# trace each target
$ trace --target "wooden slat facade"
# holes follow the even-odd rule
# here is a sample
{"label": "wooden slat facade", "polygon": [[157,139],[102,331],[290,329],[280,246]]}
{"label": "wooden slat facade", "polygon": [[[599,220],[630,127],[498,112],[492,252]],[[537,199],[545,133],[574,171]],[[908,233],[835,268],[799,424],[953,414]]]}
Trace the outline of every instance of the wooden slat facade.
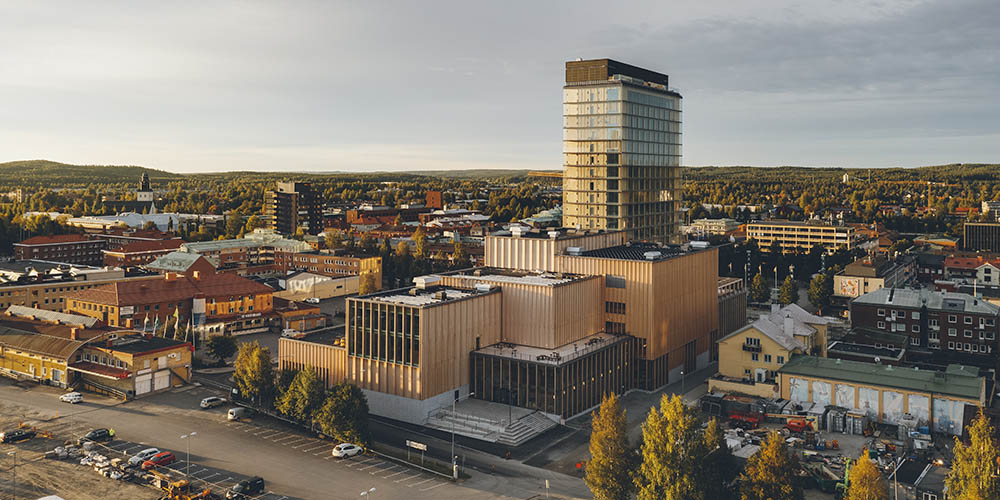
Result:
{"label": "wooden slat facade", "polygon": [[303,369],[311,366],[327,388],[346,379],[347,358],[346,349],[342,347],[300,340],[285,338],[279,338],[278,351],[279,369]]}

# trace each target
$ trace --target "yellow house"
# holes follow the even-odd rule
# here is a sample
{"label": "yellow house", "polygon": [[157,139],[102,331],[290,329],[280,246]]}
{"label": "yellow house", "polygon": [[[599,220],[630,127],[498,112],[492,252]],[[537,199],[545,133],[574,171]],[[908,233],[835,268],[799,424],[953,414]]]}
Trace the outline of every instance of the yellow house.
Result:
{"label": "yellow house", "polygon": [[69,383],[68,363],[85,342],[4,327],[0,327],[0,374],[19,380],[31,380],[64,387]]}
{"label": "yellow house", "polygon": [[709,380],[709,390],[713,392],[732,392],[773,398],[778,394],[777,371],[795,354],[813,354],[825,356],[828,324],[831,320],[811,314],[797,305],[793,304],[782,308],[773,305],[771,312],[762,316],[754,322],[718,340],[719,352],[719,374]]}

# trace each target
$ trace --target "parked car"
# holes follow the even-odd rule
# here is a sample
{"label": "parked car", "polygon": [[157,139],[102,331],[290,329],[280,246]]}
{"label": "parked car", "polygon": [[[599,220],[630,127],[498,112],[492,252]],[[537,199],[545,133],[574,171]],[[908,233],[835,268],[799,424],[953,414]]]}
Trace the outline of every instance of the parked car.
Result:
{"label": "parked car", "polygon": [[176,458],[172,452],[164,451],[154,455],[142,463],[141,470],[149,470],[159,466],[166,466],[176,461]]}
{"label": "parked car", "polygon": [[252,417],[254,413],[252,409],[247,408],[243,407],[235,407],[230,409],[227,414],[227,419],[230,421],[239,421],[244,418]]}
{"label": "parked car", "polygon": [[250,496],[259,494],[264,491],[264,480],[260,477],[253,477],[241,481],[232,487],[226,494],[226,499],[231,500],[244,499]]}
{"label": "parked car", "polygon": [[59,397],[60,401],[73,404],[79,403],[83,401],[82,393],[77,392],[71,392],[63,394]]}
{"label": "parked car", "polygon": [[217,407],[222,405],[226,403],[226,399],[219,397],[215,396],[211,396],[203,399],[199,404],[200,408],[204,409],[208,409]]}
{"label": "parked car", "polygon": [[99,428],[90,431],[78,440],[78,445],[88,441],[101,442],[112,441],[114,434],[113,430],[105,428]]}
{"label": "parked car", "polygon": [[0,443],[14,443],[28,440],[34,438],[36,434],[35,430],[29,429],[20,428],[0,433]]}
{"label": "parked car", "polygon": [[297,330],[289,328],[284,328],[281,334],[282,337],[290,338],[300,333]]}
{"label": "parked car", "polygon": [[314,304],[318,304],[322,301],[319,298],[315,297],[312,297],[305,299],[306,304],[307,303]]}
{"label": "parked car", "polygon": [[157,454],[161,452],[161,450],[157,448],[147,448],[137,453],[128,459],[128,465],[140,465],[144,462]]}
{"label": "parked car", "polygon": [[354,456],[363,452],[362,448],[356,445],[347,443],[342,443],[333,448],[332,453],[333,457],[341,458]]}

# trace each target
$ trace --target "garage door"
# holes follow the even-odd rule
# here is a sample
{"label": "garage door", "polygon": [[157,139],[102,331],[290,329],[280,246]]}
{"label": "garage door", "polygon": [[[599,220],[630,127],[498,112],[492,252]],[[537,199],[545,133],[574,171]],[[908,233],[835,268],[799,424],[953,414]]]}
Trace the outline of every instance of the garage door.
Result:
{"label": "garage door", "polygon": [[169,388],[170,382],[170,370],[162,370],[155,373],[153,388],[153,390],[159,390]]}
{"label": "garage door", "polygon": [[137,395],[145,394],[151,391],[152,375],[150,374],[145,374],[136,376],[135,381],[135,391]]}

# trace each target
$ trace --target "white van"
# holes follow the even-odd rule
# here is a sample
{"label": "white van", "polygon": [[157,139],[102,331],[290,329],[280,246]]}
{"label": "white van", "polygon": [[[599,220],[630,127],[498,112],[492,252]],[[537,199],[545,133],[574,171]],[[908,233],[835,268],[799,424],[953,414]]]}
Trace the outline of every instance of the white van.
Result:
{"label": "white van", "polygon": [[78,392],[72,392],[63,394],[59,397],[60,401],[73,404],[81,403],[83,400],[82,394]]}
{"label": "white van", "polygon": [[241,407],[235,407],[228,410],[227,416],[227,420],[232,421],[239,421],[245,418],[253,416],[253,410],[247,408]]}

